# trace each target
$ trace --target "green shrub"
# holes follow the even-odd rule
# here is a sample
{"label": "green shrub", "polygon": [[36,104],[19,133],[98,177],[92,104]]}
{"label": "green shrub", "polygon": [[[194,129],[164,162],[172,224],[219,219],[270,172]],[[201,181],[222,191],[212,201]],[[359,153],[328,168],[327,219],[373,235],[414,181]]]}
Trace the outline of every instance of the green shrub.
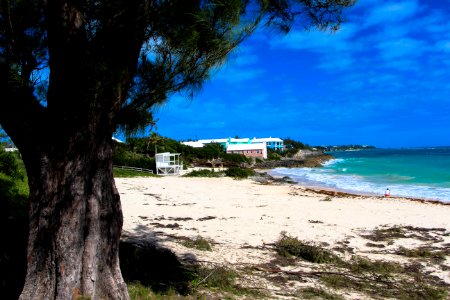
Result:
{"label": "green shrub", "polygon": [[244,163],[250,164],[252,161],[252,159],[243,155],[239,154],[227,153],[223,153],[219,156],[223,159],[225,165],[230,166],[238,166]]}
{"label": "green shrub", "polygon": [[205,169],[203,170],[194,170],[182,176],[187,177],[223,177],[225,173],[221,172],[216,172]]}
{"label": "green shrub", "polygon": [[226,176],[236,178],[246,178],[250,176],[252,176],[256,173],[253,170],[249,169],[242,168],[236,167],[231,167],[225,171]]}
{"label": "green shrub", "polygon": [[144,154],[135,153],[127,150],[122,147],[117,147],[115,151],[113,161],[114,165],[123,166],[142,168],[153,170],[155,173],[156,169],[156,164],[154,158]]}
{"label": "green shrub", "polygon": [[4,150],[0,145],[0,173],[2,173],[12,178],[12,179],[16,179],[18,178],[23,179],[23,176],[19,169],[19,166],[17,161],[13,153],[4,151]]}
{"label": "green shrub", "polygon": [[268,160],[281,160],[282,156],[279,154],[275,152],[270,152],[268,155]]}

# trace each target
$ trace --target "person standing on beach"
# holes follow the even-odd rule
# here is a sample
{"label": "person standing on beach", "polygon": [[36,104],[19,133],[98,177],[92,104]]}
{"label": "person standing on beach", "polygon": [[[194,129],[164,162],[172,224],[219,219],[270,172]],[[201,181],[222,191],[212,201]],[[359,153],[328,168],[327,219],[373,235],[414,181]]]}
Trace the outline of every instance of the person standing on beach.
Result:
{"label": "person standing on beach", "polygon": [[390,197],[390,191],[388,187],[385,192],[385,196],[384,194],[385,197]]}

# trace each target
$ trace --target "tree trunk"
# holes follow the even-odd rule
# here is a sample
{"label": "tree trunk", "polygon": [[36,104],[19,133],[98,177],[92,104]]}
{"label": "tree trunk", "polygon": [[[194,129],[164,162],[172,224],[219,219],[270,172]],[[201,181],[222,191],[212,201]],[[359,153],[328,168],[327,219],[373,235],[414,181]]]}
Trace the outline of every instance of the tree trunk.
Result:
{"label": "tree trunk", "polygon": [[106,134],[104,138],[97,140],[77,137],[64,144],[52,145],[51,150],[41,154],[38,161],[28,161],[27,166],[30,189],[30,229],[27,260],[28,266],[25,284],[20,299],[76,299],[80,296],[96,299],[129,299],[128,292],[120,271],[118,251],[123,219],[119,195],[115,187],[112,169],[113,146],[111,136]]}

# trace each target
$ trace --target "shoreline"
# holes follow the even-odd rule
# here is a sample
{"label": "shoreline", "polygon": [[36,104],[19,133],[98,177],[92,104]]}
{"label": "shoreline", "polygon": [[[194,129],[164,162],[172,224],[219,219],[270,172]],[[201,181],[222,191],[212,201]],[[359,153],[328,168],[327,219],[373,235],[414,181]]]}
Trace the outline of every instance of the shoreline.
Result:
{"label": "shoreline", "polygon": [[[293,179],[287,175],[270,174],[270,172],[277,168],[273,168],[271,169],[256,169],[254,170],[260,174],[264,174],[265,173],[269,176],[276,178],[280,178],[289,177],[291,181],[295,182],[295,183],[309,188],[313,190],[322,190],[328,192],[332,192],[341,193],[358,196],[376,197],[385,198],[384,196],[376,193],[366,193],[358,191],[344,189],[334,188],[326,186],[323,186],[318,183],[317,185],[310,184],[303,182],[298,182]],[[412,201],[424,202],[429,202],[437,204],[446,205],[450,205],[450,200],[445,200],[433,198],[423,198],[407,196],[393,196],[392,193],[389,199],[395,198],[404,199],[408,199]]]}
{"label": "shoreline", "polygon": [[278,180],[282,179],[286,179],[290,181],[289,184],[296,184],[305,188],[311,191],[328,195],[336,195],[358,197],[362,196],[365,197],[373,197],[387,200],[392,199],[404,199],[406,200],[424,203],[429,203],[448,206],[450,202],[446,202],[442,200],[437,199],[425,198],[420,198],[400,196],[394,196],[386,197],[383,195],[372,193],[366,193],[355,191],[336,188],[332,188],[324,186],[306,184],[301,182],[297,182],[289,176],[275,175],[269,173],[272,169],[255,169],[255,172],[262,176],[270,176]]}

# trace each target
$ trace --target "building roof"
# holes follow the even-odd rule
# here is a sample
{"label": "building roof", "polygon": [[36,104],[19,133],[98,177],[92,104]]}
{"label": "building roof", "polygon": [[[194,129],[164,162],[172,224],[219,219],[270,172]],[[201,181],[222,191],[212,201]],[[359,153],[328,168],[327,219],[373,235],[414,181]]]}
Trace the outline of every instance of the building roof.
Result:
{"label": "building roof", "polygon": [[224,138],[226,139],[208,139],[198,140],[199,143],[207,144],[208,143],[224,143],[228,142],[228,139]]}
{"label": "building roof", "polygon": [[204,146],[204,144],[200,142],[193,141],[189,141],[187,142],[181,142],[182,144],[196,148],[200,148]]}
{"label": "building roof", "polygon": [[283,140],[279,138],[274,138],[271,137],[267,138],[254,138],[253,137],[252,142],[283,142]]}
{"label": "building roof", "polygon": [[248,138],[229,138],[229,142],[238,143],[249,143],[250,141],[250,139]]}
{"label": "building roof", "polygon": [[266,145],[262,143],[256,143],[254,144],[232,144],[228,145],[227,150],[228,151],[235,151],[252,150],[264,150],[266,147]]}

